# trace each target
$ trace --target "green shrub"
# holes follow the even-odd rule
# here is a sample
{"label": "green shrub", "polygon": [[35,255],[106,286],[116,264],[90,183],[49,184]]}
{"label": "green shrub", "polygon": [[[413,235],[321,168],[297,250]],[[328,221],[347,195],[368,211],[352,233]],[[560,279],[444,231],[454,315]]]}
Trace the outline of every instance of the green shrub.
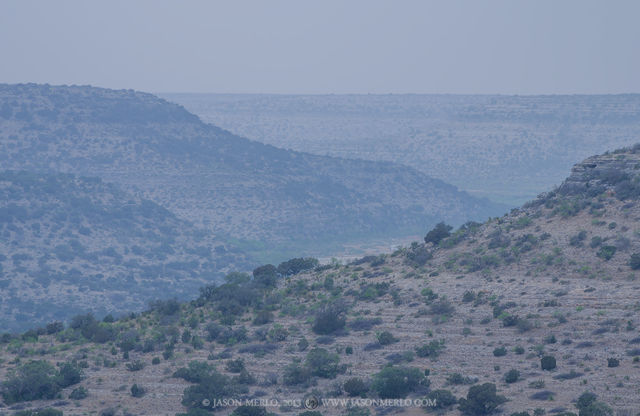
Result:
{"label": "green shrub", "polygon": [[600,248],[596,254],[599,257],[607,261],[611,259],[615,254],[617,250],[615,246],[607,245],[605,245],[601,247]]}
{"label": "green shrub", "polygon": [[519,317],[516,315],[506,314],[505,312],[505,314],[502,318],[502,322],[504,327],[510,327],[515,326],[517,325],[519,321]]}
{"label": "green shrub", "polygon": [[381,282],[379,283],[363,285],[360,290],[360,294],[358,296],[359,299],[364,300],[373,300],[378,298],[388,293],[390,285],[386,282]]}
{"label": "green shrub", "polygon": [[585,239],[586,239],[587,233],[585,230],[581,230],[579,233],[571,237],[570,238],[569,243],[571,246],[580,247],[582,246]]}
{"label": "green shrub", "polygon": [[635,253],[630,256],[629,265],[632,268],[630,269],[636,270],[640,269],[640,253]]}
{"label": "green shrub", "polygon": [[143,396],[146,392],[144,388],[137,385],[138,384],[133,384],[130,389],[131,395],[132,397],[139,398]]}
{"label": "green shrub", "polygon": [[464,293],[462,300],[463,303],[467,303],[472,302],[476,299],[476,293],[473,291],[469,290]]}
{"label": "green shrub", "polygon": [[476,380],[469,377],[466,377],[459,373],[452,373],[454,374],[450,374],[447,378],[447,384],[452,385],[458,385],[473,384]]}
{"label": "green shrub", "polygon": [[60,369],[57,378],[57,382],[60,387],[63,388],[79,383],[82,379],[83,375],[82,370],[76,364],[68,363],[64,363]]}
{"label": "green shrub", "polygon": [[1,393],[5,403],[10,404],[23,401],[29,401],[41,399],[54,399],[61,389],[71,385],[75,384],[81,380],[81,373],[75,365],[69,364],[64,364],[59,372],[52,365],[45,361],[39,361],[31,361],[9,371],[5,380],[1,386]]}
{"label": "green shrub", "polygon": [[451,248],[455,246],[464,240],[477,232],[481,224],[473,221],[469,221],[462,225],[453,233],[448,237],[440,242],[438,245],[443,248]]}
{"label": "green shrub", "polygon": [[595,393],[589,392],[585,392],[577,399],[576,403],[576,407],[580,410],[589,406],[597,401],[597,396]]}
{"label": "green shrub", "polygon": [[225,367],[226,370],[232,373],[239,373],[245,369],[244,359],[243,361],[240,357],[239,359],[234,360],[230,360],[226,362]]}
{"label": "green shrub", "polygon": [[424,266],[427,262],[433,258],[433,254],[425,245],[421,245],[414,242],[407,250],[405,254],[406,260],[408,264],[414,267],[419,267]]}
{"label": "green shrub", "polygon": [[19,411],[13,414],[15,416],[63,416],[63,411],[57,409],[51,408],[44,408],[46,409],[32,410],[25,410]]}
{"label": "green shrub", "polygon": [[197,329],[197,328],[199,324],[199,320],[197,316],[193,315],[191,315],[188,320],[187,323],[188,326],[192,329]]}
{"label": "green shrub", "polygon": [[383,331],[383,332],[377,334],[376,337],[379,344],[385,346],[385,345],[389,345],[398,341],[393,335],[391,332],[387,331]]}
{"label": "green shrub", "polygon": [[127,371],[128,370],[133,372],[142,370],[144,367],[145,366],[143,362],[139,360],[136,360],[136,361],[129,363],[126,364]]}
{"label": "green shrub", "polygon": [[309,270],[313,269],[319,265],[319,261],[314,258],[294,258],[287,261],[283,262],[278,265],[277,270],[281,275],[285,276],[289,276],[293,275]]}
{"label": "green shrub", "polygon": [[453,227],[448,225],[443,222],[439,222],[434,228],[428,232],[424,238],[425,243],[432,243],[437,246],[441,241],[451,235],[451,231]]}
{"label": "green shrub", "polygon": [[439,390],[434,390],[430,392],[425,397],[435,403],[435,406],[426,407],[428,411],[435,410],[445,409],[457,403],[458,401],[454,395],[448,390],[441,389]]}
{"label": "green shrub", "polygon": [[541,366],[542,370],[546,370],[548,371],[552,370],[556,368],[556,359],[552,356],[545,356],[541,358]]}
{"label": "green shrub", "polygon": [[346,322],[344,305],[338,303],[326,305],[319,310],[315,317],[312,329],[316,333],[322,335],[327,335],[344,329]]}
{"label": "green shrub", "polygon": [[214,305],[215,309],[221,312],[225,318],[232,319],[246,312],[248,307],[258,305],[264,297],[260,288],[253,284],[249,275],[245,273],[230,273],[225,277],[226,283],[220,286],[210,285],[200,289],[200,296],[196,302],[200,305],[210,302]]}
{"label": "green shrub", "polygon": [[392,398],[404,398],[408,394],[416,389],[421,384],[427,386],[428,382],[422,371],[416,368],[408,367],[385,367],[385,368],[378,373],[374,375],[374,380],[371,388],[383,399]]}
{"label": "green shrub", "polygon": [[354,406],[347,409],[345,416],[370,416],[371,414],[370,410],[367,408]]}
{"label": "green shrub", "polygon": [[618,367],[619,365],[619,359],[615,358],[608,358],[607,361],[607,366],[610,368]]}
{"label": "green shrub", "polygon": [[182,403],[185,407],[198,409],[202,409],[206,408],[203,402],[205,399],[212,402],[218,401],[224,399],[232,399],[237,398],[248,391],[247,387],[234,382],[230,377],[219,373],[214,370],[204,375],[200,379],[197,384],[188,387],[184,390]]}
{"label": "green shrub", "polygon": [[493,307],[492,313],[494,318],[497,318],[503,315],[503,311],[504,312],[508,309],[510,309],[515,307],[518,305],[514,302],[509,302],[501,304],[494,302],[496,303],[492,303]]}
{"label": "green shrub", "polygon": [[591,392],[585,392],[577,399],[575,407],[579,410],[579,416],[612,416],[613,412],[611,408],[605,404],[597,400],[597,396]]}
{"label": "green shrub", "polygon": [[289,335],[289,331],[280,324],[276,324],[267,332],[267,339],[272,342],[281,342],[286,340]]}
{"label": "green shrub", "polygon": [[506,355],[507,353],[507,351],[505,347],[503,346],[499,347],[498,347],[493,350],[493,355],[496,357],[501,357]]}
{"label": "green shrub", "polygon": [[274,287],[276,284],[279,276],[278,269],[274,265],[269,264],[258,267],[253,270],[253,280],[258,286],[263,287]]}
{"label": "green shrub", "polygon": [[518,381],[520,377],[520,373],[519,371],[515,369],[510,369],[505,375],[505,382],[509,384],[514,383]]}
{"label": "green shrub", "polygon": [[106,408],[100,411],[99,416],[116,416],[117,412],[117,409],[112,407],[108,407],[110,408]]}
{"label": "green shrub", "polygon": [[311,372],[309,368],[300,364],[301,363],[294,362],[285,367],[283,375],[283,383],[290,386],[306,384],[310,380],[311,376]]}
{"label": "green shrub", "polygon": [[247,340],[247,329],[241,326],[234,329],[230,327],[224,328],[223,329],[216,339],[218,343],[226,345],[234,345],[240,342]]}
{"label": "green shrub", "polygon": [[258,312],[253,320],[253,325],[260,326],[260,325],[264,325],[272,321],[273,321],[273,314],[272,312],[267,310],[263,310]]}
{"label": "green shrub", "polygon": [[444,339],[439,341],[434,340],[428,343],[416,348],[416,355],[419,357],[429,357],[433,359],[437,358],[441,354],[445,347],[444,344],[445,343]]}
{"label": "green shrub", "polygon": [[189,362],[188,367],[183,367],[174,372],[173,377],[180,378],[193,383],[198,383],[205,379],[209,375],[214,371],[214,368],[205,361],[194,361]]}
{"label": "green shrub", "polygon": [[[309,344],[308,340],[305,338],[301,338],[297,344],[297,346],[299,351],[304,351],[308,348]],[[346,348],[350,348],[352,347],[348,347]]]}
{"label": "green shrub", "polygon": [[313,348],[307,355],[305,361],[306,366],[308,367],[312,375],[324,378],[335,378],[340,371],[339,364],[339,357],[337,354],[333,354],[322,348]]}
{"label": "green shrub", "polygon": [[516,326],[519,332],[526,332],[532,329],[533,329],[533,324],[527,319],[522,318],[518,318],[517,321]]}
{"label": "green shrub", "polygon": [[233,378],[234,382],[235,382],[241,385],[252,385],[256,383],[256,380],[254,376],[249,373],[246,369],[243,369],[238,376],[237,376]]}
{"label": "green shrub", "polygon": [[88,395],[88,391],[85,387],[81,386],[79,387],[74,389],[69,395],[69,399],[76,400],[81,400],[87,397]]}
{"label": "green shrub", "polygon": [[64,329],[64,324],[61,322],[58,321],[47,324],[45,330],[48,335],[50,335],[58,333],[63,331]]}
{"label": "green shrub", "polygon": [[343,385],[343,390],[351,397],[360,396],[366,393],[369,389],[366,383],[360,378],[354,377],[347,380]]}
{"label": "green shrub", "polygon": [[206,338],[209,342],[215,341],[222,332],[224,328],[220,325],[215,323],[210,323],[205,327],[206,335],[207,333]]}
{"label": "green shrub", "polygon": [[459,409],[464,415],[477,416],[489,415],[496,411],[500,405],[508,400],[503,396],[497,395],[496,385],[492,383],[483,383],[485,384],[471,386],[466,396],[468,397],[459,399]]}
{"label": "green shrub", "polygon": [[158,313],[160,315],[164,316],[168,316],[175,315],[180,309],[180,302],[174,298],[175,299],[163,300],[157,300],[149,302],[149,309],[154,312]]}
{"label": "green shrub", "polygon": [[515,229],[519,230],[527,227],[528,226],[532,223],[532,219],[529,217],[525,215],[525,216],[520,217],[514,222],[512,222],[512,227]]}
{"label": "green shrub", "polygon": [[261,406],[241,405],[234,410],[231,414],[231,416],[267,416],[267,412],[266,408]]}
{"label": "green shrub", "polygon": [[332,277],[328,276],[324,278],[323,287],[326,291],[331,291],[334,289],[335,285],[334,279]]}
{"label": "green shrub", "polygon": [[437,294],[430,288],[426,287],[421,290],[421,294],[424,298],[425,302],[428,304],[432,302],[434,300],[438,298],[438,294]]}
{"label": "green shrub", "polygon": [[96,320],[91,313],[84,315],[77,315],[73,317],[69,326],[70,328],[80,332],[85,339],[99,343],[105,343],[114,340],[116,336],[116,333],[111,324],[107,323],[101,323]]}
{"label": "green shrub", "polygon": [[455,308],[447,298],[443,297],[442,298],[432,303],[429,308],[429,312],[432,314],[437,315],[451,316],[455,312]]}

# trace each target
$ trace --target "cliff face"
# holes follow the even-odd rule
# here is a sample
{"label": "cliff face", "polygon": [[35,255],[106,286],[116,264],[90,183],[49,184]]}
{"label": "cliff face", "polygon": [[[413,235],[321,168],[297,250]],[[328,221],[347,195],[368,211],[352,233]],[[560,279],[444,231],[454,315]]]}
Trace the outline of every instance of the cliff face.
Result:
{"label": "cliff face", "polygon": [[629,188],[640,182],[640,145],[635,145],[634,147],[594,156],[588,158],[573,167],[570,175],[557,190],[562,194],[569,195],[585,194],[589,196],[594,196],[605,191],[612,193],[622,199],[628,197]]}

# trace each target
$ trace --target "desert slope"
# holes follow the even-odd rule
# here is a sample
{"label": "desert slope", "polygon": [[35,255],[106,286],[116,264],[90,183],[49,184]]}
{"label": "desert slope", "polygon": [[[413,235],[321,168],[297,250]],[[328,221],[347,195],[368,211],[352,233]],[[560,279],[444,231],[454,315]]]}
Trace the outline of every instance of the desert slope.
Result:
{"label": "desert slope", "polygon": [[[224,285],[205,287],[197,300],[179,305],[159,304],[149,311],[110,322],[96,323],[87,318],[76,319],[70,328],[55,327],[2,338],[2,373],[14,369],[29,370],[18,357],[33,358],[36,344],[40,349],[38,359],[53,362],[77,362],[84,374],[72,386],[58,387],[58,399],[18,402],[13,382],[3,386],[6,405],[35,407],[52,406],[64,409],[65,414],[85,414],[107,410],[116,414],[210,414],[212,401],[225,397],[274,400],[347,397],[435,399],[438,409],[412,407],[359,409],[325,403],[315,410],[324,415],[413,414],[436,411],[453,415],[525,414],[600,415],[635,415],[640,405],[637,389],[640,364],[637,274],[640,269],[640,240],[637,223],[640,218],[640,146],[594,157],[575,166],[569,178],[559,187],[507,215],[481,223],[469,223],[455,231],[429,232],[425,243],[416,243],[388,254],[367,257],[346,265],[335,264],[313,268],[313,262],[301,260],[256,269],[252,275],[229,274]],[[235,410],[234,415],[276,413],[296,416],[305,410],[296,405]],[[66,398],[80,385],[87,389],[87,398]],[[132,384],[147,390],[141,397],[132,397]],[[232,414],[236,406],[221,406],[216,414]]]}

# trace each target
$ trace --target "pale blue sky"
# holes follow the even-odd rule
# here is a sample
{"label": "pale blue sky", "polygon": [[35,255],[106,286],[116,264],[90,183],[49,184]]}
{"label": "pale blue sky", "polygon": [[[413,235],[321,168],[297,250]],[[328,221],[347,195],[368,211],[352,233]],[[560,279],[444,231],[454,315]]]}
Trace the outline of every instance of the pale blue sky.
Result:
{"label": "pale blue sky", "polygon": [[0,83],[33,82],[57,84],[89,84],[113,88],[131,88],[155,92],[330,93],[497,93],[511,94],[640,92],[640,1],[542,0],[523,1],[513,0],[426,1],[328,0],[133,1],[55,1],[3,0],[0,4]]}

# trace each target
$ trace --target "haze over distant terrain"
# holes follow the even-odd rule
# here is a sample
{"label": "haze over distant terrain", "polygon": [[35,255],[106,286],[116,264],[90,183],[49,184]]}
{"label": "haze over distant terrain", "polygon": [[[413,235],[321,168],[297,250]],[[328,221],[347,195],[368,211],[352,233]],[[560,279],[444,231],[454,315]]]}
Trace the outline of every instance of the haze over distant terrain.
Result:
{"label": "haze over distant terrain", "polygon": [[503,214],[505,207],[467,194],[440,180],[432,178],[412,168],[392,163],[342,159],[285,150],[239,137],[217,127],[205,124],[182,107],[146,93],[85,87],[54,87],[46,85],[25,84],[21,85],[0,85],[0,163],[6,169],[70,173],[101,178],[154,201],[182,218],[229,241],[236,241],[262,259],[270,252],[269,261],[278,261],[313,250],[313,254],[330,255],[327,244],[334,250],[344,244],[366,243],[372,239],[416,236],[442,219],[454,224]]}
{"label": "haze over distant terrain", "polygon": [[153,0],[94,2],[67,0],[63,2],[4,0],[0,12],[0,39],[15,39],[0,43],[0,82],[19,83],[86,84],[151,91],[258,93],[391,93],[528,94],[615,93],[640,92],[640,56],[638,50],[640,3],[633,0],[543,0],[527,1],[491,0],[479,1],[367,0],[303,2],[295,0],[189,1]]}
{"label": "haze over distant terrain", "polygon": [[160,94],[165,98],[180,103],[204,120],[243,136],[279,147],[331,156],[390,161],[410,166],[433,177],[439,178],[475,195],[517,206],[560,183],[575,161],[595,153],[635,143],[640,136],[640,95],[503,96],[499,95],[256,95],[229,94]]}

